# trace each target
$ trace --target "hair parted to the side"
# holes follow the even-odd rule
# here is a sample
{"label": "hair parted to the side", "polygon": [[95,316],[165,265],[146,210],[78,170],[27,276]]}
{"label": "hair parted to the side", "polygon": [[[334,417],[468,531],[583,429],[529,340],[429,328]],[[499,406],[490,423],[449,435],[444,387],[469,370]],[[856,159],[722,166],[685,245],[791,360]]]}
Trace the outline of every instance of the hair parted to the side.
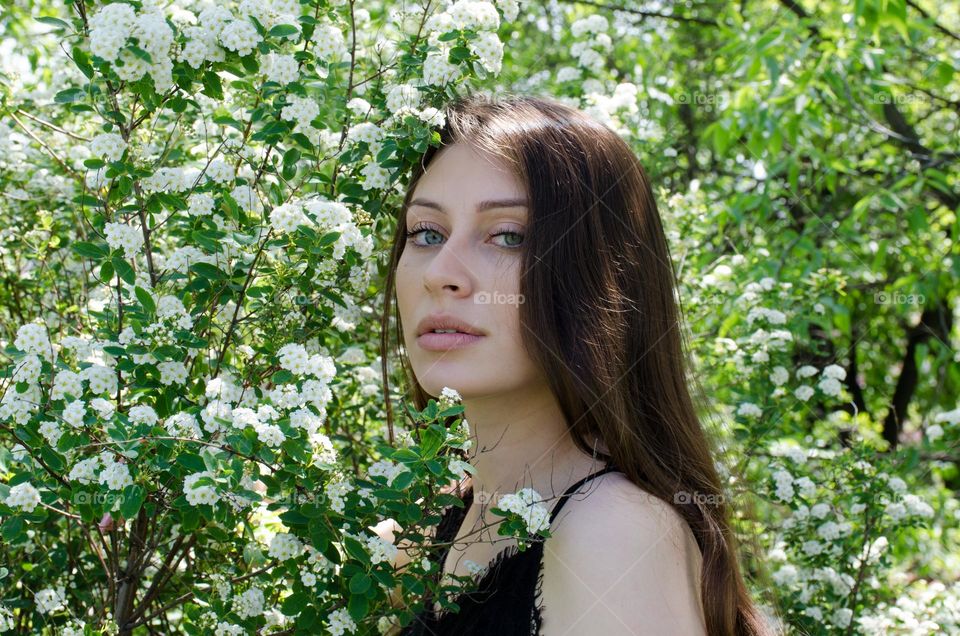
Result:
{"label": "hair parted to the side", "polygon": [[[393,422],[388,383],[388,353],[398,352],[414,406],[422,410],[430,397],[417,382],[407,357],[389,346],[391,306],[395,301],[395,272],[403,250],[407,208],[419,180],[442,147],[465,141],[506,161],[528,192],[530,204],[528,222],[521,254],[520,321],[524,345],[531,358],[541,366],[569,424],[573,440],[585,453],[611,460],[634,484],[672,506],[691,527],[703,555],[701,588],[707,631],[712,636],[751,636],[775,633],[749,594],[741,572],[738,547],[710,443],[698,416],[692,394],[702,399],[702,389],[694,376],[688,377],[687,346],[675,295],[676,277],[657,206],[646,175],[634,151],[613,130],[579,110],[545,96],[476,94],[458,98],[446,108],[440,147],[430,146],[413,172],[399,217],[388,267],[381,330],[381,361],[391,439]],[[600,438],[610,451],[609,459],[588,441]],[[399,312],[395,316],[397,345],[403,342]]]}

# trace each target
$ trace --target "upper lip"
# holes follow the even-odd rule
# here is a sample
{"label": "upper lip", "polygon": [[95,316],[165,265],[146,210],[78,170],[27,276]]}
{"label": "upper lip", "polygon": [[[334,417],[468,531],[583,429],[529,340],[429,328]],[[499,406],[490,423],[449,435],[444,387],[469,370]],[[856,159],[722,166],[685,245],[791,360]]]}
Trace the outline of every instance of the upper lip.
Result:
{"label": "upper lip", "polygon": [[460,332],[475,335],[486,335],[480,330],[452,315],[441,313],[434,313],[428,315],[417,324],[417,336],[438,329],[454,329]]}

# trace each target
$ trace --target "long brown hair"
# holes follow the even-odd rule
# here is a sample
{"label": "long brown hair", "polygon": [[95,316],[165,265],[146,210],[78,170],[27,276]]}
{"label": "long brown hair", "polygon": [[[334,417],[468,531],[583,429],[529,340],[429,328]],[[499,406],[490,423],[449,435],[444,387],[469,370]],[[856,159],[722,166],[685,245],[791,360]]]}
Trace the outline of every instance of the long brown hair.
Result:
{"label": "long brown hair", "polygon": [[[520,314],[524,344],[531,358],[542,367],[569,425],[573,441],[585,452],[607,458],[635,484],[673,507],[689,523],[703,556],[701,588],[707,632],[712,636],[772,634],[770,627],[748,593],[738,562],[738,546],[712,453],[688,386],[687,367],[687,344],[675,295],[676,277],[657,206],[645,173],[631,147],[607,126],[554,99],[534,96],[476,94],[458,98],[448,105],[439,147],[430,145],[412,174],[399,217],[387,273],[381,331],[381,358],[391,444],[393,435],[387,365],[391,303],[395,303],[395,272],[403,250],[407,208],[419,180],[442,147],[464,141],[504,159],[529,193],[530,215],[521,251]],[[430,397],[417,382],[407,359],[398,350],[414,406],[422,410]],[[608,457],[587,441],[600,438],[611,452]],[[395,314],[397,343],[403,342],[399,312]]]}

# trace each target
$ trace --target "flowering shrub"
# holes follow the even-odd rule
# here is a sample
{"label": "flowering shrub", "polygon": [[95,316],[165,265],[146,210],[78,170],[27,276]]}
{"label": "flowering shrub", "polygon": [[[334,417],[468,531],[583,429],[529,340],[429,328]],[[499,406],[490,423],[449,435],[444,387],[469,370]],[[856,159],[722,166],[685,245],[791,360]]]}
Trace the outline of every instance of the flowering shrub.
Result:
{"label": "flowering shrub", "polygon": [[[956,74],[942,37],[953,29],[918,11],[824,2],[810,16],[796,3],[622,11],[557,2],[356,3],[349,0],[81,0],[59,4],[14,0],[0,16],[0,177],[6,204],[0,225],[0,632],[79,633],[383,633],[412,619],[427,597],[445,601],[470,580],[432,577],[442,566],[425,532],[457,499],[439,488],[468,474],[469,429],[453,389],[419,412],[401,398],[404,425],[388,431],[376,341],[386,250],[410,167],[438,137],[445,102],[471,89],[543,92],[583,109],[633,143],[661,193],[660,209],[673,251],[696,372],[716,410],[703,415],[718,445],[753,590],[780,622],[802,633],[932,633],[960,626],[956,447],[960,440],[956,302],[956,176],[942,170],[954,159]],[[549,535],[541,494],[526,489],[499,499],[500,529],[523,544]],[[402,571],[392,566],[400,539],[422,547]],[[372,529],[389,517],[406,529],[391,542]],[[892,69],[908,78],[891,92]]]}

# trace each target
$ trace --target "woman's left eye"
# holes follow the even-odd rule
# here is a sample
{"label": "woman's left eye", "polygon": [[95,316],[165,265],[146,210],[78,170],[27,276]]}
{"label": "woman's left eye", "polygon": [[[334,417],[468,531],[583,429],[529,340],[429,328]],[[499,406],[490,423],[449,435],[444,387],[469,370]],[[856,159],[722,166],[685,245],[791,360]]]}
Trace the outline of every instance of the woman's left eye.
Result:
{"label": "woman's left eye", "polygon": [[509,236],[516,237],[514,243],[510,244],[502,245],[502,247],[511,248],[519,247],[523,240],[524,236],[522,233],[508,230],[503,230],[493,234],[492,237],[505,236]]}

